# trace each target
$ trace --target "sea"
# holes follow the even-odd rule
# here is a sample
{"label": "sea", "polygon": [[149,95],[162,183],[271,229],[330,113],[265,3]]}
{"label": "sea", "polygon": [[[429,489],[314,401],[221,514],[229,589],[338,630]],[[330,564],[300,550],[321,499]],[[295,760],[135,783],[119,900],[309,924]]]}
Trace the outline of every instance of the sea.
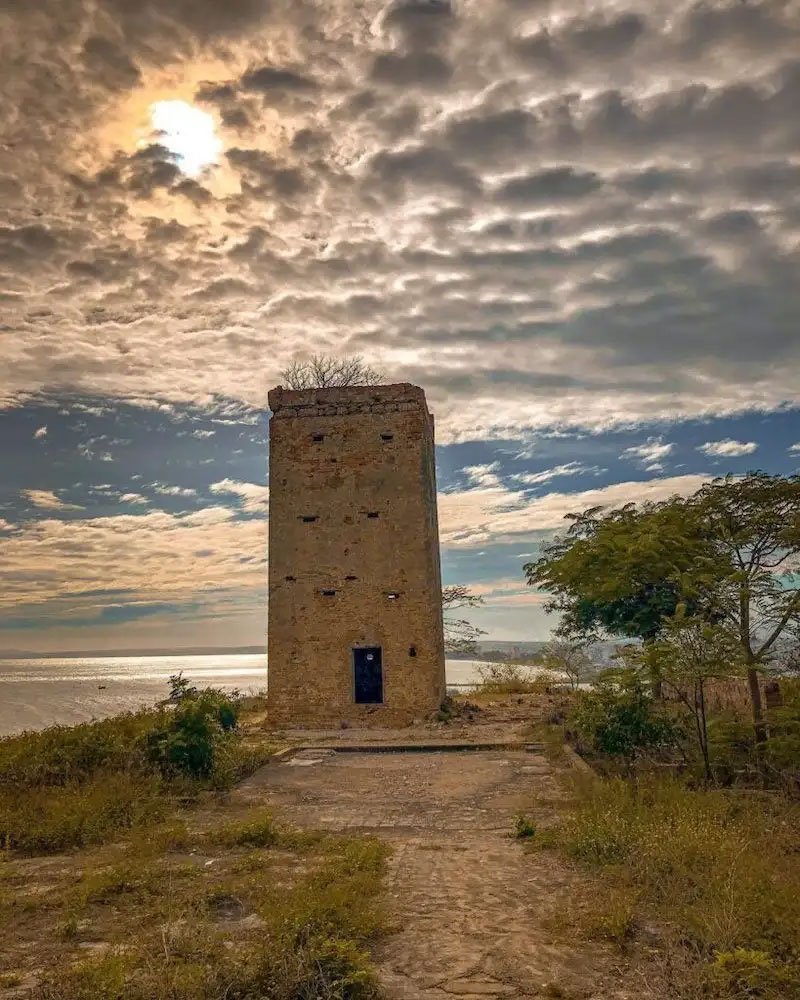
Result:
{"label": "sea", "polygon": [[[230,655],[79,657],[29,659],[0,659],[0,737],[26,730],[38,730],[54,725],[71,725],[155,704],[167,695],[169,676],[180,673],[198,687],[210,686],[250,693],[265,692],[267,685],[267,655],[234,654]],[[467,690],[479,680],[479,660],[446,660],[447,688]]]}

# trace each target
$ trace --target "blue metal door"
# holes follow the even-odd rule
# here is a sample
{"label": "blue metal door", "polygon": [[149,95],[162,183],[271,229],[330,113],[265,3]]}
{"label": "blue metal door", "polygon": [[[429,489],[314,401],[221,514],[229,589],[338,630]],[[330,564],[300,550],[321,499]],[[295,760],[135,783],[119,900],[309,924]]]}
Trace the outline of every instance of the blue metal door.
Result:
{"label": "blue metal door", "polygon": [[382,651],[380,647],[370,648],[353,648],[354,685],[355,701],[358,704],[379,704],[383,702]]}

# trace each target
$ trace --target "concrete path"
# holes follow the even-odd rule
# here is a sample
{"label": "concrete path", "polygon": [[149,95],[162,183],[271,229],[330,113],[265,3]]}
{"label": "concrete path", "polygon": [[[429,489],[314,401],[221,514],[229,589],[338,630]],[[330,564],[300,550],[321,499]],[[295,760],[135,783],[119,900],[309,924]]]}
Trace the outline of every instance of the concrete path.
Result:
{"label": "concrete path", "polygon": [[619,960],[604,946],[571,940],[569,933],[558,927],[558,916],[569,896],[589,891],[579,875],[548,853],[527,852],[510,836],[517,813],[530,809],[534,795],[557,803],[560,793],[554,766],[543,754],[522,751],[348,752],[344,744],[336,751],[305,750],[282,763],[269,764],[241,786],[235,796],[245,804],[270,804],[278,817],[299,826],[378,835],[393,846],[387,890],[398,930],[382,941],[374,953],[389,1000],[474,1000],[480,996],[515,1000],[545,997],[603,1000],[633,996],[623,988]]}

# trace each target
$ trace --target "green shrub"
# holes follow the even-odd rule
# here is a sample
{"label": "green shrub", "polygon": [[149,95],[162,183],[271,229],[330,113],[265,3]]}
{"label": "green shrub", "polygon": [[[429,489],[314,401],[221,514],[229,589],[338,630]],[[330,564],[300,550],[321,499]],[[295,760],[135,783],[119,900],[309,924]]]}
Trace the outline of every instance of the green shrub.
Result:
{"label": "green shrub", "polygon": [[595,753],[621,758],[629,763],[642,753],[672,746],[675,740],[675,729],[673,724],[661,711],[637,673],[629,669],[606,671],[598,678],[592,690],[579,693],[576,707],[570,720],[586,748]]}
{"label": "green shrub", "polygon": [[239,708],[235,699],[216,689],[197,690],[186,686],[174,710],[160,708],[122,714],[108,719],[72,726],[54,726],[39,732],[28,732],[0,739],[0,787],[30,787],[75,784],[88,780],[99,772],[139,771],[157,769],[169,776],[209,777],[214,770],[215,752],[224,742],[222,738],[236,729]]}
{"label": "green shrub", "polygon": [[37,732],[27,732],[0,739],[0,789],[4,786],[19,788],[74,783],[88,779],[101,770],[136,770],[145,763],[140,741],[154,728],[162,724],[169,713],[149,709],[123,714],[108,719],[72,726],[56,726]]}
{"label": "green shrub", "polygon": [[446,697],[441,703],[436,715],[436,721],[447,724],[452,721],[454,714],[454,706],[452,697]]}
{"label": "green shrub", "polygon": [[201,692],[195,692],[185,695],[178,703],[174,712],[163,726],[153,730],[147,735],[146,742],[148,760],[167,777],[184,776],[192,778],[209,778],[214,770],[216,752],[228,735],[236,727],[237,715],[235,704],[221,692],[211,689]]}
{"label": "green shrub", "polygon": [[724,996],[761,997],[790,997],[789,989],[799,986],[795,971],[764,951],[752,949],[738,948],[728,952],[719,952],[714,959],[711,978],[714,984]]}
{"label": "green shrub", "polygon": [[516,839],[529,839],[535,836],[536,832],[535,824],[525,813],[521,813],[516,817],[514,830]]}
{"label": "green shrub", "polygon": [[252,772],[269,757],[269,747],[247,744],[236,729],[239,706],[237,700],[216,689],[195,690],[178,675],[171,684],[173,707],[144,710],[72,727],[59,726],[0,739],[0,845],[29,853],[44,853],[103,842],[121,831],[142,827],[164,817],[173,794],[191,794],[206,788],[225,789]]}

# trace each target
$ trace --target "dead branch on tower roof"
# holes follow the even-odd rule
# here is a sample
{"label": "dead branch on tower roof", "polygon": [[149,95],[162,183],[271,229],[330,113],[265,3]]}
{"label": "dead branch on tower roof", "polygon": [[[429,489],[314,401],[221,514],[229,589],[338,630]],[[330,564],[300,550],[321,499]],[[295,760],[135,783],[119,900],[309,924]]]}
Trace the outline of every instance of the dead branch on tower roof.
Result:
{"label": "dead branch on tower roof", "polygon": [[306,361],[292,361],[279,375],[287,388],[294,390],[302,390],[318,388],[379,385],[386,381],[383,373],[368,366],[361,356],[339,358],[328,355],[313,355]]}

